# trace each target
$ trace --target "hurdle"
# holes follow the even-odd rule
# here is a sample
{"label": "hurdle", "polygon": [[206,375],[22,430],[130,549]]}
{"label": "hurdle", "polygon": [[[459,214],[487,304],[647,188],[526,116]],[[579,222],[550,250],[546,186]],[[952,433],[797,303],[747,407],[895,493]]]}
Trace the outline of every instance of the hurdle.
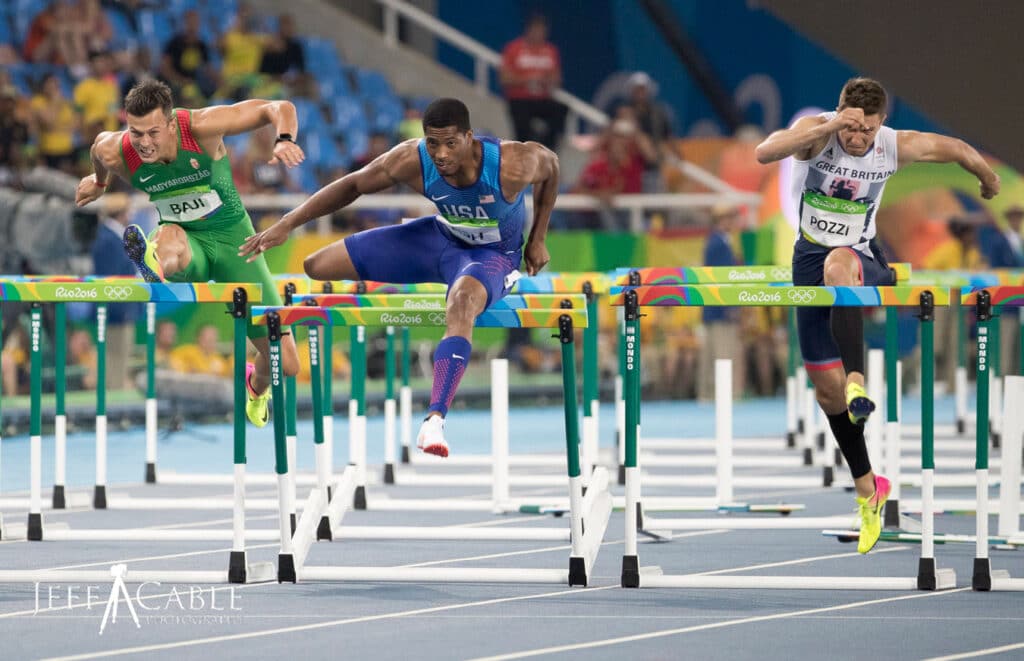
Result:
{"label": "hurdle", "polygon": [[[978,413],[976,427],[976,542],[972,578],[972,588],[977,591],[1003,590],[1024,591],[1024,578],[1011,578],[1007,570],[992,570],[988,546],[989,510],[988,419],[980,413],[989,410],[989,379],[980,377],[992,368],[991,351],[997,320],[992,310],[996,306],[1011,307],[1024,306],[1024,286],[998,286],[965,293],[960,302],[966,306],[974,305],[978,321],[976,409]],[[1024,399],[1024,377],[1014,376],[1006,380],[1005,406],[1008,416],[1006,430],[1000,504],[999,535],[1020,533],[1021,438],[1024,433],[1024,419],[1020,407]]]}
{"label": "hurdle", "polygon": [[[116,280],[86,282],[73,284],[0,282],[0,300],[32,301],[30,321],[31,368],[30,459],[30,504],[26,536],[28,540],[127,541],[230,540],[232,544],[227,571],[131,571],[129,577],[132,581],[166,580],[211,583],[239,583],[269,580],[274,576],[272,563],[247,564],[245,540],[266,538],[266,532],[245,529],[245,391],[235,388],[234,463],[234,506],[232,530],[78,530],[44,526],[41,511],[41,428],[42,358],[40,348],[41,326],[41,302],[147,302],[228,303],[234,322],[235,384],[243,383],[247,310],[249,300],[259,301],[261,293],[260,285],[233,283],[205,284],[166,283],[152,284],[135,281]],[[0,582],[109,580],[109,572],[48,570],[36,571],[0,570]],[[98,434],[97,461],[105,459],[106,450]]]}
{"label": "hurdle", "polygon": [[[932,389],[934,364],[932,326],[935,305],[949,305],[949,291],[932,291],[923,287],[778,287],[750,285],[742,287],[712,286],[659,286],[629,287],[612,296],[611,304],[624,306],[626,325],[627,380],[624,389],[627,400],[627,471],[625,523],[626,541],[622,564],[621,585],[627,587],[814,589],[932,590],[955,587],[955,572],[951,569],[937,569],[934,556],[933,517],[927,506],[922,516],[922,545],[917,575],[913,577],[879,577],[857,578],[845,577],[662,575],[659,568],[640,571],[636,534],[640,525],[642,477],[637,466],[641,355],[639,316],[641,306],[700,305],[848,306],[857,307],[897,306],[917,306],[921,314],[923,360],[922,409],[923,431],[922,470],[923,476],[922,499],[929,505],[933,490],[931,478],[933,472],[931,428],[934,420]],[[740,520],[738,527],[720,519],[684,519],[644,521],[646,527],[673,530],[715,529],[794,528],[797,524],[769,518]],[[817,525],[821,518],[808,516],[808,521]]]}
{"label": "hurdle", "polygon": [[[489,309],[477,318],[477,326],[558,328],[561,343],[568,477],[572,505],[569,531],[549,528],[511,530],[369,526],[347,527],[339,525],[348,503],[354,503],[360,480],[364,478],[365,457],[357,458],[334,484],[333,494],[328,503],[326,475],[320,470],[320,483],[310,494],[293,539],[283,514],[281,518],[281,548],[278,565],[278,581],[321,580],[555,583],[586,586],[610,515],[611,499],[607,487],[607,471],[599,467],[584,497],[578,449],[579,431],[573,329],[587,324],[586,310],[563,307],[555,309]],[[508,569],[356,567],[307,567],[304,562],[314,538],[415,539],[489,539],[571,542],[569,569]],[[278,359],[281,325],[305,325],[313,327],[331,325],[374,327],[391,325],[444,327],[444,311],[410,311],[404,308],[358,307],[294,307],[282,308],[254,307],[253,323],[266,323],[270,329],[272,381],[275,397],[282,387]],[[276,471],[279,477],[279,492],[284,513],[288,494],[286,476],[288,469],[282,424],[275,416]],[[311,349],[311,369],[315,385],[319,378],[319,367],[312,359],[315,354]],[[315,400],[320,388],[313,386]]]}
{"label": "hurdle", "polygon": [[[457,457],[436,460],[436,465],[490,466],[490,473],[462,475],[430,475],[404,467],[396,471],[394,467],[394,407],[385,407],[385,458],[384,483],[408,486],[491,486],[491,501],[475,499],[375,499],[373,509],[445,509],[501,512],[516,511],[521,507],[533,505],[538,499],[515,499],[510,496],[509,486],[560,486],[564,479],[554,475],[509,475],[509,465],[532,467],[560,467],[565,460],[555,455],[510,455],[508,444],[508,361],[494,358],[491,362],[492,405],[492,452],[488,455],[470,455],[468,460],[447,462]],[[411,316],[419,315],[436,316],[444,313],[445,299],[443,294],[335,294],[299,296],[295,302],[327,308],[356,309],[390,308],[399,309]],[[361,422],[365,414],[365,362],[364,335],[358,333],[354,339],[352,356],[353,382],[350,429],[354,430],[350,443],[350,462],[359,466],[365,465],[365,423]],[[581,310],[588,302],[583,295],[533,294],[511,294],[492,304],[488,311],[499,314],[515,311],[530,314],[535,310],[550,310],[565,304]],[[366,509],[365,481],[360,480],[355,505],[357,509]],[[586,466],[589,462],[581,452],[581,465]],[[429,462],[413,462],[421,467]],[[584,486],[589,482],[584,470]],[[393,356],[386,361],[393,366]],[[389,424],[388,412],[393,415]]]}

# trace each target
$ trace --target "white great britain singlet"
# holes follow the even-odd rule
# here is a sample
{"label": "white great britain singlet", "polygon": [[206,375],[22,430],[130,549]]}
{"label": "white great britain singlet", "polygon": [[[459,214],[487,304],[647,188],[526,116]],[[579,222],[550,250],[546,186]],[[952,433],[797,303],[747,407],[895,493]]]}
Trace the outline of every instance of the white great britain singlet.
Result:
{"label": "white great britain singlet", "polygon": [[[805,161],[794,158],[792,193],[798,201],[800,213],[800,238],[812,245],[826,248],[841,247],[852,247],[870,256],[869,241],[876,236],[875,213],[888,179],[897,170],[897,132],[890,127],[881,126],[868,152],[862,157],[852,156],[843,150],[834,132],[821,152]],[[835,111],[818,115],[827,121],[836,116]]]}

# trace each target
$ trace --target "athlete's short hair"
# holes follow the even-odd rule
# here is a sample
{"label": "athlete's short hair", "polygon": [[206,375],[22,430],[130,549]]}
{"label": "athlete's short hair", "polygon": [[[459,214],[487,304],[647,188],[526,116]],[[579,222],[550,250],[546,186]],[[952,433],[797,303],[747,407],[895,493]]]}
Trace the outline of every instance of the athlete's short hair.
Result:
{"label": "athlete's short hair", "polygon": [[858,77],[847,80],[840,94],[838,109],[851,108],[861,108],[866,115],[870,115],[884,113],[887,106],[887,94],[883,86],[876,80],[864,77]]}
{"label": "athlete's short hair", "polygon": [[430,103],[424,112],[422,120],[422,125],[425,130],[429,128],[444,128],[455,126],[460,133],[465,133],[471,129],[468,107],[458,99],[450,98],[439,98]]}
{"label": "athlete's short hair", "polygon": [[170,88],[163,82],[156,80],[148,80],[136,84],[127,94],[124,101],[124,107],[127,114],[137,117],[142,117],[160,108],[166,117],[170,117],[173,106],[173,98]]}

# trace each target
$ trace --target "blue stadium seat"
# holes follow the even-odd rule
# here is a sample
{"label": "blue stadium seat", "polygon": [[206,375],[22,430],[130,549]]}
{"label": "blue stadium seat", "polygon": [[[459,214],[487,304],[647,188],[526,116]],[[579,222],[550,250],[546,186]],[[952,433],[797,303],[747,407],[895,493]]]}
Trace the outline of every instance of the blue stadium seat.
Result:
{"label": "blue stadium seat", "polygon": [[381,96],[393,96],[394,94],[390,85],[386,77],[378,71],[368,69],[354,68],[354,74],[358,93],[365,98],[369,98]]}
{"label": "blue stadium seat", "polygon": [[24,39],[28,34],[29,27],[36,15],[43,11],[49,4],[48,0],[14,0],[13,4],[10,8],[13,28],[15,37],[21,36],[19,43],[23,43]]}
{"label": "blue stadium seat", "polygon": [[114,51],[134,49],[138,44],[138,38],[135,30],[130,20],[127,15],[120,11],[108,8],[104,10],[107,18],[113,29],[113,36],[111,46]]}
{"label": "blue stadium seat", "polygon": [[364,155],[367,151],[369,146],[369,132],[364,129],[354,127],[345,133],[345,151],[347,152],[349,160],[353,161]]}
{"label": "blue stadium seat", "polygon": [[240,156],[247,151],[249,142],[249,134],[247,133],[240,134],[228,136],[229,135],[224,136],[224,143],[235,155]]}
{"label": "blue stadium seat", "polygon": [[304,37],[299,39],[302,45],[307,67],[310,73],[320,80],[331,78],[340,77],[344,74],[342,70],[343,61],[337,51],[333,42],[322,38],[312,37]]}
{"label": "blue stadium seat", "polygon": [[176,31],[175,23],[170,12],[159,10],[142,10],[136,13],[136,19],[138,26],[138,35],[152,52],[162,53],[164,47]]}
{"label": "blue stadium seat", "polygon": [[308,193],[314,193],[320,188],[315,165],[307,160],[295,168],[291,168],[287,170],[287,176],[300,187],[303,192]]}
{"label": "blue stadium seat", "polygon": [[308,99],[300,98],[296,98],[291,102],[295,105],[299,127],[301,132],[318,131],[325,131],[327,127],[326,122],[318,105],[314,102]]}
{"label": "blue stadium seat", "polygon": [[16,47],[11,27],[10,18],[5,10],[0,10],[0,45],[7,44]]}
{"label": "blue stadium seat", "polygon": [[306,138],[305,142],[306,146],[304,150],[308,161],[312,162],[320,173],[326,174],[338,167],[347,166],[349,161],[338,147],[334,138],[330,134],[320,131],[305,133]]}
{"label": "blue stadium seat", "polygon": [[373,131],[392,135],[396,133],[404,115],[404,107],[401,101],[393,95],[380,96],[367,99],[367,104],[369,108],[369,121]]}
{"label": "blue stadium seat", "polygon": [[358,100],[350,96],[343,96],[334,99],[332,106],[332,125],[336,134],[345,134],[353,130],[368,132],[368,125],[363,106]]}

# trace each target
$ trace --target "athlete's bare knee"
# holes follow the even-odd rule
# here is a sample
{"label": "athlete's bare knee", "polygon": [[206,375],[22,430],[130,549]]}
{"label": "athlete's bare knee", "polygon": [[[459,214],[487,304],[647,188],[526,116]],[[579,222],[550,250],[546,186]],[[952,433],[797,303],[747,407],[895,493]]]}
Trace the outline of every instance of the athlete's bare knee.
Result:
{"label": "athlete's bare knee", "polygon": [[286,377],[292,377],[297,375],[300,368],[298,356],[293,337],[291,335],[287,335],[282,338],[282,363],[281,367],[283,372]]}
{"label": "athlete's bare knee", "polygon": [[859,264],[856,257],[849,250],[837,250],[830,253],[824,264],[824,283],[828,286],[854,286],[860,284],[859,269]]}
{"label": "athlete's bare knee", "polygon": [[326,260],[322,259],[321,254],[318,252],[310,255],[305,258],[303,264],[304,271],[307,276],[316,280],[328,280],[330,279],[324,271],[325,264]]}

